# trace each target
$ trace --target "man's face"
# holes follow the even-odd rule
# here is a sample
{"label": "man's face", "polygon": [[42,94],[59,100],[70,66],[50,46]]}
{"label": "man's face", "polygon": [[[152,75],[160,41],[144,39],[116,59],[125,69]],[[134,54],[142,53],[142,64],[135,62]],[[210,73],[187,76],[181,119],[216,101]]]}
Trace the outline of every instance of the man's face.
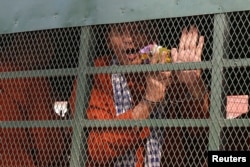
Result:
{"label": "man's face", "polygon": [[140,49],[149,44],[148,42],[149,42],[146,35],[147,30],[139,23],[123,23],[125,24],[121,24],[113,25],[108,35],[108,44],[109,48],[113,51],[120,65],[125,65],[140,64],[141,62],[138,52],[139,50]]}

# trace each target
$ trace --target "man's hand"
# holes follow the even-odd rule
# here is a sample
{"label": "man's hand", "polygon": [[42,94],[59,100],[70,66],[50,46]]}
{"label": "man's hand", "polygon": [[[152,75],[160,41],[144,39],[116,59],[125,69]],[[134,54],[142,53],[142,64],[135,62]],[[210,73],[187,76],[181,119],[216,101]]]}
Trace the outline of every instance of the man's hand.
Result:
{"label": "man's hand", "polygon": [[[163,76],[161,74],[157,74],[155,77],[153,73],[153,75],[149,75],[147,78],[147,85],[145,98],[150,101],[154,102],[158,102],[162,100],[163,99],[165,95],[166,85],[164,81]],[[168,80],[167,76],[166,77]]]}
{"label": "man's hand", "polygon": [[[167,86],[170,85],[171,79],[171,72],[169,71],[166,71],[162,72],[155,72],[150,73],[147,77],[147,81],[146,96],[145,98],[153,102],[157,102],[161,101],[164,97],[165,95],[165,91]],[[150,64],[162,64],[166,63],[166,58],[168,57],[168,53],[165,51],[164,50],[160,56],[159,53],[160,55],[159,51],[156,51],[152,57],[150,61]],[[156,45],[155,43],[154,45]]]}
{"label": "man's hand", "polygon": [[[189,31],[187,31],[187,28],[184,28],[181,35],[179,47],[178,49],[176,48],[171,49],[172,62],[174,63],[191,62],[197,62],[201,61],[201,56],[204,43],[204,38],[203,36],[199,36],[197,28],[193,26],[191,26]],[[177,76],[180,82],[184,82],[188,83],[193,81],[198,77],[200,77],[200,70],[186,70],[188,71],[183,71],[177,72]]]}

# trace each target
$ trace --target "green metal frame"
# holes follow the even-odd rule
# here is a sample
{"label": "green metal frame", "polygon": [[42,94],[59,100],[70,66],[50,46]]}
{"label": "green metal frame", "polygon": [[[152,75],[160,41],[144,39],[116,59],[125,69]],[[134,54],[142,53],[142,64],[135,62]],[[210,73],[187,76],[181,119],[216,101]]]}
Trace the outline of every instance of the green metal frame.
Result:
{"label": "green metal frame", "polygon": [[92,25],[111,23],[134,21],[161,18],[167,18],[187,16],[210,14],[223,13],[235,11],[240,11],[249,10],[250,0],[174,0],[169,1],[157,0],[152,1],[148,0],[104,0],[47,0],[40,1],[26,0],[22,0],[16,1],[12,0],[8,1],[4,0],[0,0],[1,4],[0,11],[0,34],[47,29],[58,28]]}

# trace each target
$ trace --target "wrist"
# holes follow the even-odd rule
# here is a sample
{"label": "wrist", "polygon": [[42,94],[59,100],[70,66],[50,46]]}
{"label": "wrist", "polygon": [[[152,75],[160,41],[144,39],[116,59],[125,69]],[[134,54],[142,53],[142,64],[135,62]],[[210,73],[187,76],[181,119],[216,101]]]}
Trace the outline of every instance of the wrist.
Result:
{"label": "wrist", "polygon": [[[146,94],[142,99],[142,101],[144,101],[150,104],[156,104],[161,103],[161,102],[164,98],[165,97],[165,91],[168,86],[165,86],[164,88],[164,92],[163,90],[164,93],[160,92],[159,93],[154,95],[150,95]],[[160,96],[158,95],[161,94]]]}
{"label": "wrist", "polygon": [[180,71],[173,71],[172,74],[179,82],[182,82],[188,84],[192,84],[192,83],[197,81],[197,78],[198,80],[201,76],[201,70],[182,70]]}
{"label": "wrist", "polygon": [[153,107],[158,104],[160,103],[160,101],[156,101],[150,100],[146,97],[143,97],[142,101],[146,103],[147,104],[152,107],[153,105]]}
{"label": "wrist", "polygon": [[148,118],[150,113],[153,109],[157,103],[158,102],[153,102],[145,99],[144,97],[134,108],[132,114],[133,119],[146,119]]}

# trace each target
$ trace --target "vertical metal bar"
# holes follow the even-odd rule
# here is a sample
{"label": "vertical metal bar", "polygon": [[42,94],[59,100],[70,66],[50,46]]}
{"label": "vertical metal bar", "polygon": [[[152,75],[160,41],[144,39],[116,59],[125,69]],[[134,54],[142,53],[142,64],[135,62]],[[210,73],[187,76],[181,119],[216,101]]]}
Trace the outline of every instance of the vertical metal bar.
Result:
{"label": "vertical metal bar", "polygon": [[214,18],[214,24],[213,49],[212,70],[211,92],[211,98],[210,115],[211,123],[209,126],[209,150],[218,150],[220,145],[221,124],[224,118],[223,109],[224,111],[224,106],[222,102],[223,98],[224,100],[223,93],[223,66],[224,44],[224,37],[226,28],[225,24],[226,20],[226,18],[225,14],[216,14]]}
{"label": "vertical metal bar", "polygon": [[89,63],[88,60],[89,47],[90,37],[90,27],[83,27],[81,32],[80,43],[80,48],[77,77],[76,101],[75,106],[76,111],[72,122],[73,130],[72,144],[71,153],[70,167],[83,167],[86,159],[86,149],[82,148],[87,145],[85,144],[86,140],[86,135],[84,135],[83,127],[84,123],[86,112],[85,113],[88,103],[88,99],[90,91],[88,86],[87,85],[88,78],[85,71],[88,69],[87,67]]}

